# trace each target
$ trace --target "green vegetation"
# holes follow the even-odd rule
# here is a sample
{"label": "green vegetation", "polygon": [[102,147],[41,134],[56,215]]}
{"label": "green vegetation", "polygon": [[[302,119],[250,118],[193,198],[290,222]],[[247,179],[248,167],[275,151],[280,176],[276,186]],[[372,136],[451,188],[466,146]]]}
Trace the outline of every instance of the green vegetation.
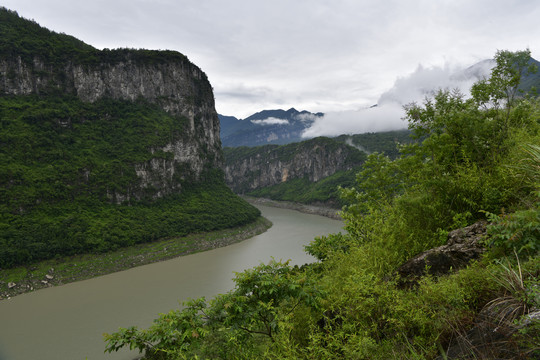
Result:
{"label": "green vegetation", "polygon": [[331,205],[338,208],[344,204],[339,197],[339,187],[349,187],[354,185],[355,177],[358,168],[346,171],[339,171],[317,182],[311,182],[307,177],[289,180],[279,184],[250,191],[246,195],[271,199],[281,201],[287,201],[305,204],[322,204]]}
{"label": "green vegetation", "polygon": [[[324,137],[318,137],[309,140],[283,145],[266,145],[255,147],[251,147],[243,146],[231,148],[225,148],[224,152],[226,164],[232,164],[247,158],[255,156],[262,156],[263,161],[278,160],[283,162],[290,161],[297,154],[305,150],[310,150],[314,148],[324,148],[326,151],[331,152],[341,147],[342,145],[330,138]],[[346,157],[345,163],[357,163],[361,162],[365,159],[365,155],[361,152],[350,150],[343,155]]]}
{"label": "green vegetation", "polygon": [[[274,185],[251,190],[252,177],[261,175],[256,171],[247,172],[246,177],[234,184],[234,190],[255,197],[262,197],[280,201],[288,201],[306,204],[322,203],[339,208],[342,204],[339,198],[338,186],[353,186],[356,173],[367,157],[366,153],[351,146],[344,145],[345,140],[341,141],[325,137],[319,137],[308,140],[284,145],[269,145],[253,147],[224,148],[224,155],[226,164],[234,168],[235,164],[240,164],[248,159],[255,162],[262,168],[269,163],[290,163],[297,156],[301,162],[303,156],[312,156],[312,154],[335,154],[340,157],[341,167],[348,170],[339,170],[330,176],[316,182],[309,180],[308,174],[301,178],[290,177],[287,181]],[[311,170],[306,168],[306,172]],[[245,182],[244,187],[241,182]]]}
{"label": "green vegetation", "polygon": [[[187,119],[164,111],[158,103],[172,100],[161,98],[152,103],[141,97],[135,101],[114,100],[106,96],[92,103],[82,102],[76,95],[70,70],[77,66],[94,72],[123,62],[145,67],[171,63],[183,69],[197,71],[197,76],[185,86],[190,89],[187,101],[196,106],[202,102],[213,101],[211,88],[204,74],[183,55],[177,52],[121,49],[100,51],[68,35],[55,33],[19,16],[14,12],[0,7],[0,61],[7,65],[7,72],[2,75],[4,93],[0,93],[0,231],[0,269],[81,254],[109,252],[124,247],[169,238],[245,225],[257,219],[261,212],[232,193],[224,184],[222,171],[214,168],[220,161],[221,154],[206,150],[203,143],[197,159],[178,161],[172,151],[163,150],[166,146],[177,142],[195,144]],[[31,95],[15,95],[21,69],[25,69],[35,85]]]}
{"label": "green vegetation", "polygon": [[410,143],[412,142],[411,131],[407,130],[398,130],[392,131],[347,135],[342,135],[332,139],[336,141],[343,142],[359,148],[369,153],[377,152],[385,155],[392,159],[394,159],[400,156],[399,146]]}
{"label": "green vegetation", "polygon": [[135,171],[135,165],[154,159],[170,160],[173,154],[160,151],[150,151],[184,135],[186,119],[172,117],[156,106],[142,100],[133,102],[104,99],[92,104],[84,103],[72,96],[8,96],[0,97],[1,120],[0,145],[0,192],[3,200],[0,206],[0,267],[5,268],[58,256],[66,256],[89,252],[104,252],[122,247],[172,236],[182,236],[194,232],[209,231],[249,223],[259,216],[259,211],[236,196],[224,185],[221,171],[208,168],[198,180],[188,167],[177,168],[169,186],[178,193],[154,201],[155,190],[148,187],[143,188]]}
{"label": "green vegetation", "polygon": [[174,51],[136,50],[130,49],[106,49],[100,51],[78,39],[69,35],[56,33],[40,26],[38,23],[19,17],[16,12],[0,7],[0,54],[0,58],[13,59],[20,57],[23,62],[31,66],[38,59],[54,68],[59,73],[63,71],[63,67],[68,63],[87,65],[98,65],[103,63],[114,64],[125,60],[128,55],[132,61],[149,65],[159,63],[170,63],[171,61],[183,63],[187,66],[193,66],[185,55]]}
{"label": "green vegetation", "polygon": [[[234,189],[250,196],[266,198],[279,201],[287,201],[305,204],[323,204],[337,208],[341,208],[345,203],[340,197],[338,187],[353,187],[356,175],[367,158],[367,153],[378,152],[387,156],[391,159],[397,158],[400,153],[400,146],[414,141],[409,130],[370,133],[353,135],[344,135],[334,138],[320,137],[300,142],[283,145],[271,145],[252,147],[223,148],[226,164],[233,165],[254,157],[261,165],[270,162],[287,162],[292,160],[294,156],[306,151],[308,152],[323,148],[328,154],[339,150],[344,152],[343,164],[349,170],[340,170],[335,173],[316,182],[310,181],[307,176],[300,178],[293,178],[278,184],[252,190],[246,189]],[[252,173],[247,176],[248,183],[252,180],[248,176],[257,176],[257,173]],[[351,146],[345,148],[343,143]]]}
{"label": "green vegetation", "polygon": [[[347,232],[318,238],[306,250],[321,262],[298,268],[274,262],[237,274],[235,289],[210,301],[199,299],[185,303],[185,308],[162,314],[147,331],[132,327],[105,336],[107,351],[111,352],[125,346],[143,351],[148,359],[421,359],[446,358],[454,340],[469,332],[479,318],[490,322],[507,336],[503,340],[483,346],[469,345],[460,358],[539,358],[540,326],[537,320],[523,318],[529,311],[540,307],[540,262],[538,242],[540,215],[537,193],[539,189],[540,102],[516,92],[520,75],[532,70],[526,65],[531,53],[527,51],[517,52],[499,51],[495,57],[497,64],[490,78],[475,85],[470,100],[456,92],[441,91],[421,105],[413,104],[406,108],[409,127],[419,142],[402,146],[402,156],[394,160],[380,154],[372,154],[355,180],[357,184],[341,191],[348,204],[343,211]],[[467,268],[439,277],[425,276],[413,287],[402,287],[395,270],[413,255],[446,242],[448,231],[484,219],[487,215],[492,222],[487,240],[488,254]]]}

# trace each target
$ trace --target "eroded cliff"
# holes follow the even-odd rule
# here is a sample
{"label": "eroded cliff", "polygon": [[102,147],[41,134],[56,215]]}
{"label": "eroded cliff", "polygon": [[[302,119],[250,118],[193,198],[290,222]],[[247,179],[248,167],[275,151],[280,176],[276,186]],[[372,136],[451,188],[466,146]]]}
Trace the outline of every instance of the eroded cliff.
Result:
{"label": "eroded cliff", "polygon": [[139,199],[142,194],[132,189],[153,189],[153,197],[160,197],[179,190],[179,183],[170,181],[181,168],[184,172],[179,178],[197,182],[206,168],[220,168],[222,162],[218,115],[215,110],[212,88],[205,74],[180,53],[122,49],[99,51],[95,49],[91,58],[76,57],[52,61],[36,56],[30,61],[22,55],[0,58],[0,95],[24,95],[71,94],[86,102],[93,103],[103,98],[134,101],[141,99],[157,105],[171,115],[180,119],[187,120],[183,133],[170,138],[166,144],[147,150],[151,152],[166,152],[172,155],[168,159],[156,158],[134,165],[140,184],[134,184],[130,193],[116,194],[113,199],[124,200],[134,196]]}
{"label": "eroded cliff", "polygon": [[340,143],[328,138],[321,137],[302,142],[280,146],[270,145],[252,148],[242,147],[226,149],[225,179],[227,184],[237,193],[247,193],[253,190],[286,182],[293,179],[306,178],[311,182],[316,182],[339,171],[348,170],[361,165],[365,159],[365,153],[344,143]]}

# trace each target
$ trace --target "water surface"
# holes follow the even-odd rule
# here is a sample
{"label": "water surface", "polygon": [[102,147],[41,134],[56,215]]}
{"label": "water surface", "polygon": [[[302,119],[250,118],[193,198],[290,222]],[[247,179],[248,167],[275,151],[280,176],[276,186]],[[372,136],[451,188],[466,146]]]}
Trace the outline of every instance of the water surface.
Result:
{"label": "water surface", "polygon": [[147,265],[87,280],[25,294],[0,302],[0,360],[74,360],[81,359],[130,360],[137,356],[137,352],[123,351],[111,354],[104,354],[105,345],[101,334],[114,332],[120,327],[135,325],[147,328],[159,314],[179,307],[179,302],[203,296],[209,298],[217,294],[226,292],[232,288],[234,273],[257,265],[262,262],[267,263],[273,257],[277,260],[291,260],[291,264],[303,264],[315,260],[303,251],[303,246],[307,244],[316,236],[340,231],[343,222],[291,210],[257,206],[264,216],[274,224],[267,232],[233,245],[166,261]]}

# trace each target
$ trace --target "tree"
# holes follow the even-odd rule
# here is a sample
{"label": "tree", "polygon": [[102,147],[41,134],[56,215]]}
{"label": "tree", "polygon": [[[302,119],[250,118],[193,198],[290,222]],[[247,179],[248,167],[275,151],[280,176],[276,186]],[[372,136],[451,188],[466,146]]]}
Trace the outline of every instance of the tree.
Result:
{"label": "tree", "polygon": [[[283,263],[273,260],[267,264],[263,264],[236,274],[234,291],[218,296],[208,303],[202,298],[184,303],[185,309],[172,311],[159,317],[149,329],[141,330],[135,327],[122,328],[116,333],[103,335],[107,343],[106,352],[112,352],[127,347],[144,352],[151,358],[159,358],[164,354],[194,354],[201,353],[221,358],[234,358],[230,352],[244,347],[257,335],[259,342],[264,343],[266,339],[273,343],[276,334],[280,328],[280,319],[295,309],[301,304],[312,307],[317,307],[321,294],[306,278],[299,269],[290,267],[287,262]],[[227,346],[235,348],[226,350]]]}
{"label": "tree", "polygon": [[471,94],[478,104],[486,108],[491,107],[495,109],[506,108],[506,120],[508,120],[510,113],[510,109],[515,106],[516,99],[519,93],[519,85],[523,77],[529,74],[533,74],[537,72],[537,67],[531,62],[530,49],[513,52],[507,50],[497,51],[494,58],[495,65],[489,78],[481,80],[473,85],[471,89]]}

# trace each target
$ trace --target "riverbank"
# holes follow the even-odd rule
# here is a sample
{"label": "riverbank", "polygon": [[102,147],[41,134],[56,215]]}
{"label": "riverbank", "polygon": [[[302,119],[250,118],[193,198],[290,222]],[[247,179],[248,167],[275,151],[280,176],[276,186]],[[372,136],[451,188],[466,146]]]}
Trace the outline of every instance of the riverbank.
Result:
{"label": "riverbank", "polygon": [[252,204],[257,205],[257,204],[261,205],[294,210],[299,211],[305,213],[323,216],[333,219],[338,220],[342,220],[340,214],[341,210],[329,207],[324,206],[310,205],[298,203],[283,201],[278,201],[265,198],[259,198],[241,195],[242,198]]}
{"label": "riverbank", "polygon": [[17,268],[0,270],[0,300],[8,299],[14,296],[44,288],[87,279],[143,265],[157,262],[233,244],[262,233],[272,226],[271,221],[261,217],[253,223],[241,227],[200,234],[193,234],[185,237],[165,239],[150,243],[137,245],[102,254],[86,254],[57,259],[49,260]]}

